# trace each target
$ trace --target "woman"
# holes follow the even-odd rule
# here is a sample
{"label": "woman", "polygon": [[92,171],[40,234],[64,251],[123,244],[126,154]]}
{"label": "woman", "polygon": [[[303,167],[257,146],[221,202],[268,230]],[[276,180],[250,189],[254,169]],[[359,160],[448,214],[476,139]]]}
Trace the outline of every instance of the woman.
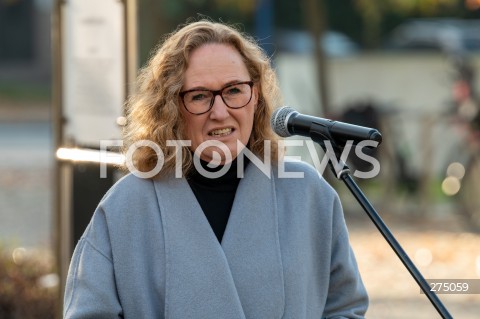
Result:
{"label": "woman", "polygon": [[[351,249],[339,199],[332,189],[310,165],[278,161],[277,139],[268,125],[273,106],[278,104],[278,89],[275,76],[267,58],[253,40],[226,25],[201,20],[184,26],[169,36],[158,49],[140,75],[138,93],[129,100],[125,145],[128,152],[127,160],[136,170],[122,179],[105,195],[74,252],[67,280],[64,309],[65,318],[362,318],[367,309],[368,299]],[[289,172],[301,173],[302,178],[280,178],[280,167]]]}

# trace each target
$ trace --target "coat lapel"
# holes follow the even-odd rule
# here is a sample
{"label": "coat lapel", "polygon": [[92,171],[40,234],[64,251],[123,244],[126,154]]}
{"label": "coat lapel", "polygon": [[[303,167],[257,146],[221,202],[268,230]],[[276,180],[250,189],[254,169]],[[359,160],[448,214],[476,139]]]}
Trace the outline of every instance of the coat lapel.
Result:
{"label": "coat lapel", "polygon": [[245,318],[243,311],[227,261],[222,249],[186,180],[173,178],[160,182],[156,181],[155,186],[164,229],[166,261],[165,314],[165,318],[172,319],[199,318]]}
{"label": "coat lapel", "polygon": [[278,233],[278,223],[273,176],[271,180],[251,162],[245,172],[245,177],[239,184],[227,227],[222,240],[222,246],[228,262],[244,312],[247,318],[281,318],[284,310],[284,290],[283,271]]}
{"label": "coat lapel", "polygon": [[284,306],[284,292],[283,271],[280,253],[274,182],[262,173],[252,162],[245,171],[245,177],[239,184],[230,216],[221,246],[218,241],[193,193],[185,179],[170,178],[154,182],[164,229],[166,261],[165,317],[174,319],[197,318],[282,318]]}

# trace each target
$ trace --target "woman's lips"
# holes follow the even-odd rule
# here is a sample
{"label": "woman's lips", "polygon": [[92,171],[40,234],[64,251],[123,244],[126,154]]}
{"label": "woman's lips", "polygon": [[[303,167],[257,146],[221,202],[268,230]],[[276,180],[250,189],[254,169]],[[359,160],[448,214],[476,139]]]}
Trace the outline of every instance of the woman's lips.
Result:
{"label": "woman's lips", "polygon": [[223,129],[218,129],[210,131],[208,134],[210,136],[215,137],[219,137],[226,136],[232,133],[233,131],[233,129],[231,128],[221,128]]}

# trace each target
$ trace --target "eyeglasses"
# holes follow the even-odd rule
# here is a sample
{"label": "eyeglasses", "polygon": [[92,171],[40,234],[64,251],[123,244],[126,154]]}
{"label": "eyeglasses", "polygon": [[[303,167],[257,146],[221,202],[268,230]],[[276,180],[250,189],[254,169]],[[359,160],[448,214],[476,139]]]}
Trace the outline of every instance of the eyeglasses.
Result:
{"label": "eyeglasses", "polygon": [[248,104],[252,97],[252,88],[255,82],[251,81],[247,81],[243,82],[240,82],[228,85],[219,90],[196,89],[180,92],[179,95],[182,99],[184,106],[188,112],[198,115],[208,112],[212,108],[216,96],[220,95],[223,101],[227,107],[234,109],[242,108]]}

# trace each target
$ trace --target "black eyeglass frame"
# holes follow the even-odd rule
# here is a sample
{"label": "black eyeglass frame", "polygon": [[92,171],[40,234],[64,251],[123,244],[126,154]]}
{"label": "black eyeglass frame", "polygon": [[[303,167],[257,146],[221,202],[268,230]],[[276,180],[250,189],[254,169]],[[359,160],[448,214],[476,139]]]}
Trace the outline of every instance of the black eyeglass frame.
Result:
{"label": "black eyeglass frame", "polygon": [[[253,94],[253,86],[255,82],[250,80],[251,81],[245,81],[229,84],[218,90],[200,89],[195,89],[183,91],[179,93],[179,96],[182,100],[183,105],[188,112],[195,115],[199,115],[204,114],[208,112],[212,109],[216,96],[219,95],[226,106],[232,109],[239,109],[245,107],[251,101]],[[248,84],[250,87],[250,91],[251,95],[247,103],[242,106],[238,107],[233,107],[229,106],[222,95],[222,91],[232,86],[239,85],[241,84]],[[184,100],[184,97],[187,93],[195,91],[204,91],[211,92],[213,95],[210,102],[209,108],[205,111],[200,113],[196,113],[192,112],[188,109]]]}

